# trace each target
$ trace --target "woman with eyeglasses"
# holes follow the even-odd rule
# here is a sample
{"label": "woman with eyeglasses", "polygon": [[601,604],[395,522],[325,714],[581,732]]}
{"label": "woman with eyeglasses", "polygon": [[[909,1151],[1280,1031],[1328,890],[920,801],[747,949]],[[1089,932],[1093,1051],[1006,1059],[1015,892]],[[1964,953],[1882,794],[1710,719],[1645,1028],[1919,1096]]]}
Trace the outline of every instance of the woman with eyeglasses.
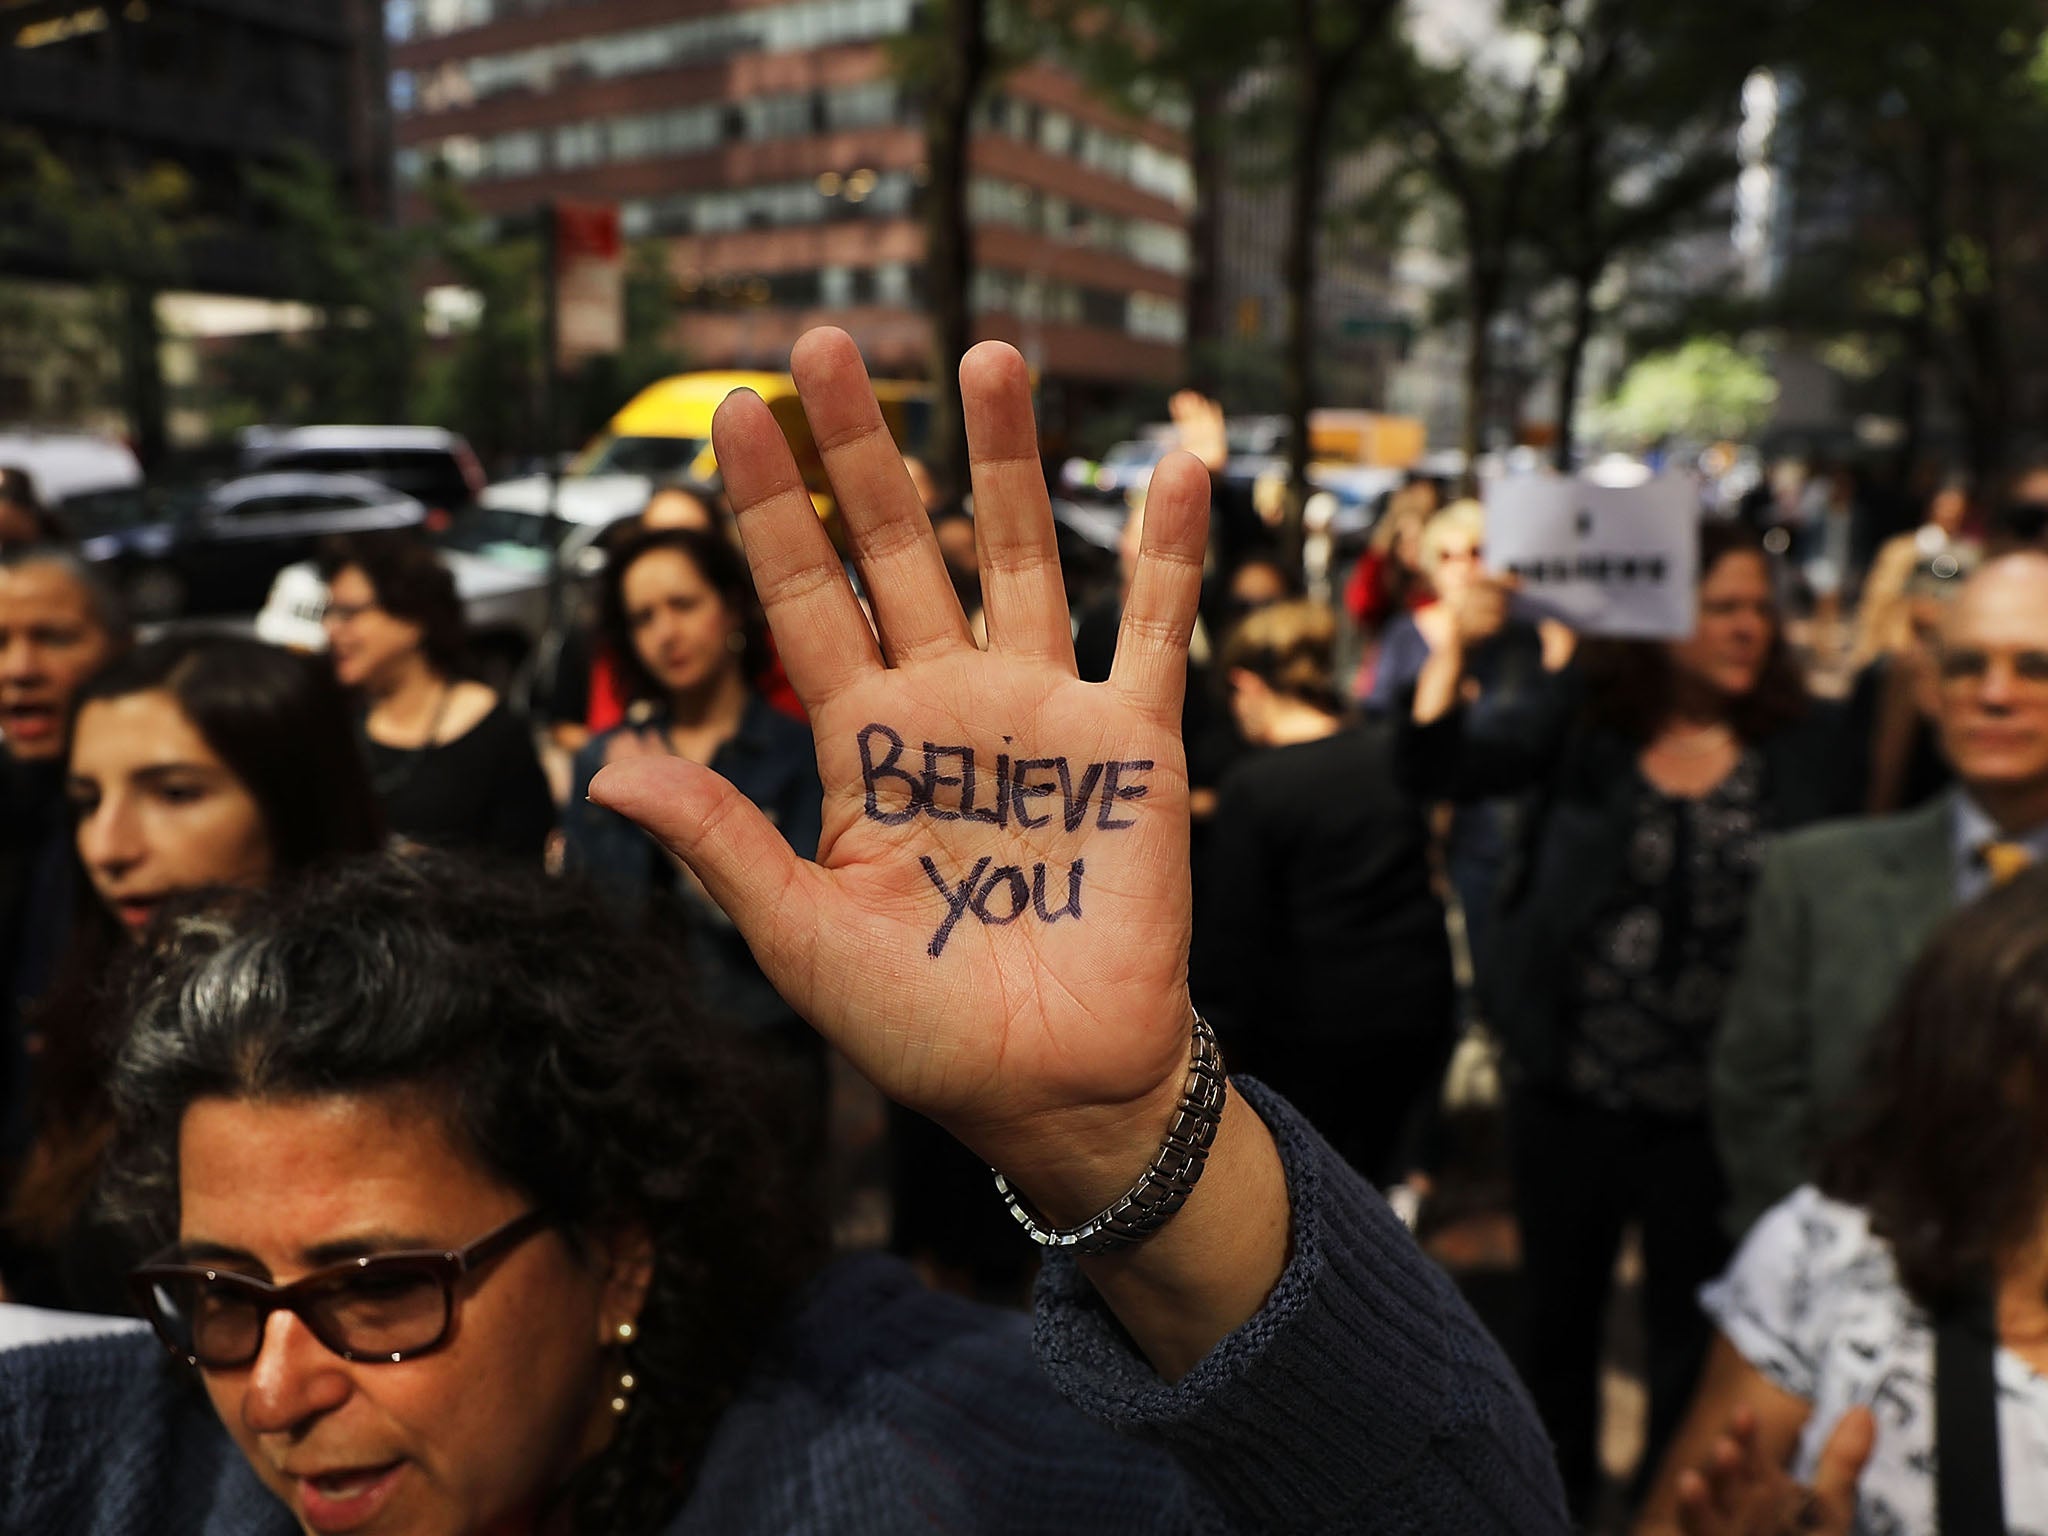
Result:
{"label": "woman with eyeglasses", "polygon": [[[967,426],[978,463],[991,648],[976,648],[849,337],[822,331],[801,341],[791,362],[875,609],[878,640],[809,504],[774,416],[743,392],[721,408],[714,436],[787,665],[817,725],[829,818],[816,863],[799,857],[756,805],[706,766],[665,755],[610,766],[590,791],[687,861],[739,925],[790,1002],[887,1094],[934,1118],[1001,1175],[988,1189],[1049,1252],[1033,1321],[930,1293],[892,1259],[856,1255],[815,1270],[822,1237],[790,1172],[783,1128],[701,1018],[680,959],[566,890],[496,878],[461,881],[436,857],[392,855],[239,921],[185,929],[176,967],[143,999],[121,1062],[123,1188],[176,1245],[138,1278],[164,1349],[132,1335],[15,1352],[0,1362],[0,1455],[9,1528],[394,1531],[449,1536],[526,1532],[1155,1532],[1392,1529],[1547,1536],[1565,1529],[1548,1454],[1498,1348],[1386,1209],[1277,1096],[1227,1072],[1188,997],[1187,793],[1175,723],[1204,540],[1205,476],[1184,456],[1162,465],[1112,680],[1077,680],[1051,522],[1036,474],[1028,369],[1013,348],[985,344],[962,365]],[[217,1424],[178,1378],[196,1369]]]}
{"label": "woman with eyeglasses", "polygon": [[1708,1055],[1737,963],[1766,837],[1853,808],[1834,717],[1810,701],[1778,620],[1771,564],[1751,533],[1729,524],[1701,525],[1696,629],[1680,642],[1587,642],[1570,664],[1501,708],[1468,698],[1469,656],[1508,619],[1512,591],[1485,575],[1466,588],[1419,674],[1402,759],[1415,790],[1464,802],[1524,793],[1533,797],[1514,871],[1498,904],[1481,1002],[1513,1069],[1509,1114],[1529,1326],[1525,1376],[1555,1440],[1575,1510],[1584,1519],[1597,1493],[1598,1365],[1611,1280],[1625,1228],[1642,1229],[1651,1408],[1645,1470],[1661,1453],[1687,1404],[1709,1337],[1692,1298],[1728,1257],[1720,1223],[1728,1192],[1708,1121]]}
{"label": "woman with eyeglasses", "polygon": [[538,865],[555,823],[554,805],[528,723],[494,690],[467,674],[465,623],[453,578],[430,544],[412,534],[388,533],[338,539],[323,552],[322,567],[330,591],[323,619],[336,678],[361,700],[360,745],[380,807],[391,834],[404,840]]}
{"label": "woman with eyeglasses", "polygon": [[77,903],[67,949],[46,1000],[31,1013],[34,1142],[8,1202],[5,1284],[13,1299],[55,1306],[122,1309],[118,1238],[92,1221],[88,1205],[113,1121],[106,1093],[107,1061],[119,1033],[121,981],[154,963],[153,926],[164,909],[224,890],[274,890],[340,859],[371,851],[381,836],[376,810],[350,737],[345,701],[320,662],[236,636],[181,635],[150,643],[115,661],[80,689],[73,706],[65,785],[75,829]]}

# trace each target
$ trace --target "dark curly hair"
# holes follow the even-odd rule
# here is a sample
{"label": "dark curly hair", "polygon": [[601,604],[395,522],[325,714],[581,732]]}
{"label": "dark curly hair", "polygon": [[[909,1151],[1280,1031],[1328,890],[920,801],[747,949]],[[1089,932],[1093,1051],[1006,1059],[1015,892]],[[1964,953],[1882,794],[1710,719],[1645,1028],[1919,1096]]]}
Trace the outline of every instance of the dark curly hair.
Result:
{"label": "dark curly hair", "polygon": [[711,1431],[799,1285],[824,1261],[824,1229],[809,1176],[782,1134],[770,1077],[740,1040],[703,1023],[691,1006],[691,979],[675,950],[629,931],[587,894],[528,874],[488,873],[449,855],[411,851],[362,860],[277,902],[185,921],[141,995],[112,1083],[119,1125],[106,1196],[113,1214],[170,1237],[178,1204],[177,1138],[186,1109],[197,1099],[424,1091],[483,1167],[557,1218],[572,1242],[634,1224],[651,1234],[656,1260],[632,1361],[639,1385],[611,1443],[567,1488],[579,1530],[631,1533],[657,1531],[686,1498]]}
{"label": "dark curly hair", "polygon": [[468,638],[465,617],[453,577],[431,544],[410,530],[389,530],[370,533],[336,536],[322,544],[319,562],[321,576],[330,582],[345,569],[360,569],[374,591],[377,606],[389,615],[421,627],[421,649],[429,665],[444,678],[463,674],[468,661]]}
{"label": "dark curly hair", "polygon": [[[1580,666],[1586,680],[1587,714],[1594,724],[1634,741],[1647,741],[1666,718],[1675,692],[1674,666],[1668,646],[1654,641],[1589,641],[1580,649]],[[1802,717],[1810,706],[1810,694],[1779,618],[1755,688],[1730,702],[1729,722],[1744,741],[1754,743]],[[1702,583],[1724,559],[1741,554],[1770,563],[1770,557],[1756,534],[1740,523],[1709,521],[1700,524],[1698,576]]]}
{"label": "dark curly hair", "polygon": [[1848,1107],[1844,1129],[1819,1158],[1819,1184],[1829,1195],[1867,1210],[1874,1230],[1892,1246],[1903,1285],[1919,1304],[1935,1311],[1992,1275],[1998,1262],[2032,1234],[2048,1196],[2048,868],[2030,872],[1948,918],[1922,953],[1871,1048],[1861,1086]]}
{"label": "dark curly hair", "polygon": [[658,551],[672,551],[687,558],[721,599],[740,616],[744,647],[741,657],[742,675],[751,683],[768,669],[770,659],[766,625],[744,556],[730,542],[715,533],[689,529],[641,530],[628,533],[611,552],[604,572],[600,619],[603,636],[617,658],[631,699],[664,702],[666,691],[639,658],[622,592],[627,573],[642,559]]}

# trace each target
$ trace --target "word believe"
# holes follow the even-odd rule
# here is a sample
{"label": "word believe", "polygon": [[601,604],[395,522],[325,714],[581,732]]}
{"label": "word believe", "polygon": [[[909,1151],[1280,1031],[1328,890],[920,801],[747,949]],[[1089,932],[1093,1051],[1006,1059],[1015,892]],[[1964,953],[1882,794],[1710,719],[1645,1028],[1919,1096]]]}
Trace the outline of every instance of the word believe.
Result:
{"label": "word believe", "polygon": [[[1097,830],[1121,830],[1137,824],[1114,814],[1120,802],[1142,799],[1149,792],[1146,784],[1129,782],[1131,776],[1153,770],[1153,760],[1090,762],[1076,781],[1067,757],[1013,759],[1009,753],[998,753],[991,776],[977,770],[987,766],[971,747],[923,743],[920,769],[901,766],[907,748],[903,738],[888,726],[869,724],[858,733],[867,818],[885,825],[902,825],[921,815],[940,821],[965,820],[1035,829],[1050,825],[1052,813],[1033,814],[1034,803],[1058,793],[1066,832],[1079,831],[1094,802]],[[909,795],[900,809],[884,809],[879,788],[886,783],[899,784]],[[886,742],[886,755],[875,757],[876,741]]]}
{"label": "word believe", "polygon": [[[1146,797],[1150,787],[1136,777],[1154,769],[1152,760],[1105,760],[1087,764],[1077,775],[1067,757],[1030,758],[997,752],[993,768],[970,747],[924,742],[914,755],[898,732],[882,724],[869,724],[858,733],[867,818],[883,825],[903,825],[920,816],[939,821],[973,821],[1001,828],[1039,829],[1051,825],[1056,814],[1066,833],[1080,832],[1093,815],[1093,831],[1120,831],[1137,823],[1118,814],[1120,805]],[[993,856],[982,856],[956,886],[929,856],[919,857],[923,873],[946,905],[945,915],[929,943],[928,954],[937,959],[961,918],[971,915],[984,926],[1006,927],[1031,911],[1044,926],[1081,917],[1085,860],[1075,858],[1067,868],[1064,900],[1054,906],[1046,864],[996,866]]]}

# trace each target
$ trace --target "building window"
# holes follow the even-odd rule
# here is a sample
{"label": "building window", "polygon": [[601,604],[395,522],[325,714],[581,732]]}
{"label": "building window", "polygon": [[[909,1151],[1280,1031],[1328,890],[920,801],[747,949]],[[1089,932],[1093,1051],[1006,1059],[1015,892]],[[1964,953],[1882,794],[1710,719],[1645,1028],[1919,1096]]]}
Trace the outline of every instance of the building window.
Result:
{"label": "building window", "polygon": [[395,70],[390,74],[389,89],[389,103],[393,112],[400,115],[410,114],[414,107],[416,94],[414,77],[410,71]]}
{"label": "building window", "polygon": [[[551,90],[559,78],[579,72],[604,77],[630,75],[755,52],[787,52],[892,37],[909,29],[918,0],[804,0],[800,3],[766,6],[605,34],[564,43],[473,58],[466,65],[476,99],[518,90]],[[505,0],[411,0],[427,7],[420,24],[408,36],[458,29],[509,11]]]}
{"label": "building window", "polygon": [[743,103],[745,137],[755,141],[800,137],[815,131],[816,114],[810,94],[788,94],[751,98]]}
{"label": "building window", "polygon": [[1185,311],[1179,303],[1162,295],[1140,292],[1129,295],[1124,327],[1131,335],[1142,339],[1177,345],[1185,341]]}
{"label": "building window", "polygon": [[1077,130],[1074,120],[1065,113],[1047,109],[1041,112],[1038,123],[1037,141],[1040,148],[1049,153],[1065,157],[1073,156]]}
{"label": "building window", "polygon": [[889,307],[910,307],[915,299],[912,268],[906,263],[887,263],[874,268],[874,299],[877,304]]}
{"label": "building window", "polygon": [[556,130],[554,140],[554,165],[557,170],[572,170],[600,163],[605,157],[605,132],[602,123],[587,122],[565,126]]}
{"label": "building window", "polygon": [[901,89],[894,80],[879,80],[860,85],[829,90],[822,94],[822,114],[825,128],[834,131],[890,125],[903,119]]}
{"label": "building window", "polygon": [[488,162],[491,175],[505,178],[530,175],[540,172],[543,165],[543,142],[541,134],[534,130],[498,135],[488,143]]}

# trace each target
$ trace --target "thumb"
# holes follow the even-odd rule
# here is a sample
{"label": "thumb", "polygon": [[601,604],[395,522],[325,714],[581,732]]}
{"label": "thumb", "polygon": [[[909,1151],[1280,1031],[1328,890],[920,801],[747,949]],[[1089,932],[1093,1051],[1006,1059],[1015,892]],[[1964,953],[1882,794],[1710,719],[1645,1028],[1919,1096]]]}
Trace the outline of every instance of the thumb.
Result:
{"label": "thumb", "polygon": [[699,764],[666,756],[629,759],[606,766],[590,781],[590,801],[630,819],[688,865],[722,909],[732,918],[773,978],[775,955],[790,948],[776,922],[787,924],[797,915],[782,902],[792,885],[804,878],[805,866],[764,813],[720,775]]}
{"label": "thumb", "polygon": [[1857,1483],[1873,1451],[1876,1435],[1875,1419],[1869,1407],[1859,1406],[1848,1411],[1833,1430],[1818,1460],[1812,1486],[1814,1494],[1824,1501],[1831,1512],[1854,1512],[1857,1500]]}

